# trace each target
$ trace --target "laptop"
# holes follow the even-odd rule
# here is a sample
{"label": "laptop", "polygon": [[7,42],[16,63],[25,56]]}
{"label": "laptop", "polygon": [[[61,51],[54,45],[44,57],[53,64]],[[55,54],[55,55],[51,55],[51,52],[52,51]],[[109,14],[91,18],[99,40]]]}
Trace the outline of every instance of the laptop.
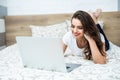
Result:
{"label": "laptop", "polygon": [[62,46],[62,42],[61,38],[48,38],[36,37],[32,37],[20,36],[22,37],[18,36],[20,37],[16,37],[16,40],[18,48],[21,54],[22,60],[24,67],[33,68],[43,70],[53,71],[62,72],[69,72],[76,68],[80,66],[80,64],[77,64],[65,63],[63,51]]}

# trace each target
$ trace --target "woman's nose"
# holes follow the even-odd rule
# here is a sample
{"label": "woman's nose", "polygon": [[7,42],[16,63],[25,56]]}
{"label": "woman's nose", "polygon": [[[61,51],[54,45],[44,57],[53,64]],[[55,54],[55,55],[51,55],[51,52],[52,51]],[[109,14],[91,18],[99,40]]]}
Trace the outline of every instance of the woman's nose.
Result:
{"label": "woman's nose", "polygon": [[76,28],[73,29],[75,33],[76,32],[79,30]]}

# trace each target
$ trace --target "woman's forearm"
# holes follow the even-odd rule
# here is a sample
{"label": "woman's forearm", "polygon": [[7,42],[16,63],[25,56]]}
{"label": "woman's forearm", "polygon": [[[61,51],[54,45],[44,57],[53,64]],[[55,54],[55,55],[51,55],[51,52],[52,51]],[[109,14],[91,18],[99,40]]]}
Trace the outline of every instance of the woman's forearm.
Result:
{"label": "woman's forearm", "polygon": [[[94,63],[103,64],[107,63],[106,62],[106,57],[102,55],[97,46],[94,40],[92,38],[88,40],[90,47],[92,55],[92,56]],[[103,51],[105,51],[104,49]],[[105,48],[105,47],[104,46],[104,48]]]}

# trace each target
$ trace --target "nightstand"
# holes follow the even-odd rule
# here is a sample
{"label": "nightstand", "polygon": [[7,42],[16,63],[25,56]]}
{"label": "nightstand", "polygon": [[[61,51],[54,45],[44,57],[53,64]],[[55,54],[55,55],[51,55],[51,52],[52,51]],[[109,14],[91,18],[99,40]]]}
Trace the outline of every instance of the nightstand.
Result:
{"label": "nightstand", "polygon": [[5,48],[6,47],[5,44],[5,23],[4,19],[0,19],[0,50]]}

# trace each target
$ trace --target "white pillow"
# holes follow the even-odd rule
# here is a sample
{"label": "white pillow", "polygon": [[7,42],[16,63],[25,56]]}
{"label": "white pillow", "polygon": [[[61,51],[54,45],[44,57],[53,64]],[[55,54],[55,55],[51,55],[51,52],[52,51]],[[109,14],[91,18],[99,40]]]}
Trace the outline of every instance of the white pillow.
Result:
{"label": "white pillow", "polygon": [[67,30],[70,31],[71,27],[71,21],[69,20],[65,20],[65,21],[67,25]]}
{"label": "white pillow", "polygon": [[32,36],[35,37],[63,37],[63,36],[67,31],[67,26],[65,22],[57,24],[46,26],[40,26],[30,25],[31,30],[32,32]]}

